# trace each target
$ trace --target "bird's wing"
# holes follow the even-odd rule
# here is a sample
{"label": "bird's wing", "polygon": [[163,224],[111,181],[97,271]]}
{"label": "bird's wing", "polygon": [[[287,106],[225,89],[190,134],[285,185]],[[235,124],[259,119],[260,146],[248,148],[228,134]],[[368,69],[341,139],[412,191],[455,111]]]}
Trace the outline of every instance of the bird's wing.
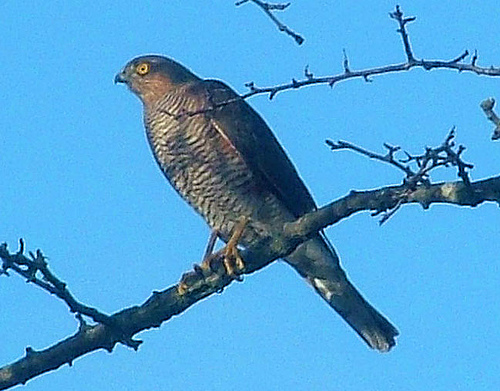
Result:
{"label": "bird's wing", "polygon": [[[266,123],[258,113],[244,100],[229,87],[220,81],[212,80],[202,80],[202,85],[205,92],[206,106],[215,108],[204,113],[205,116],[229,143],[238,151],[255,175],[264,181],[265,186],[272,190],[293,214],[298,217],[316,208],[313,198],[301,179],[292,163]],[[221,105],[221,103],[231,101],[231,103]]]}

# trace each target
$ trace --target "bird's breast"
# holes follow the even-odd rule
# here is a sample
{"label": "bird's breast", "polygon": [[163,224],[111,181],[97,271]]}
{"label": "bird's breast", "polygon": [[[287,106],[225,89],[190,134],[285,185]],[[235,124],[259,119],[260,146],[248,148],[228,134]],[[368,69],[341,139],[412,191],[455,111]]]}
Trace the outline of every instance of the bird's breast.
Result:
{"label": "bird's breast", "polygon": [[274,196],[265,189],[242,157],[231,143],[204,114],[197,114],[192,116],[175,114],[198,109],[190,106],[189,101],[184,102],[173,100],[163,105],[164,109],[157,109],[146,113],[145,120],[149,142],[159,166],[172,185],[183,198],[201,214],[212,228],[220,232],[223,237],[228,238],[232,229],[241,216],[251,217],[253,235],[247,235],[246,242],[250,242],[266,230],[267,223],[259,223],[261,216],[270,217],[274,214],[278,214],[278,203]]}

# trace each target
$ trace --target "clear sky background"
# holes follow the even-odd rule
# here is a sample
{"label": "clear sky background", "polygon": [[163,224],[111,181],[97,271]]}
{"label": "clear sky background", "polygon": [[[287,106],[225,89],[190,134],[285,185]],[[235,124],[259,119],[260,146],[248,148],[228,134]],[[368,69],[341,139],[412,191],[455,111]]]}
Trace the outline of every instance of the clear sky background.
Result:
{"label": "clear sky background", "polygon": [[[204,223],[172,190],[156,166],[144,136],[140,101],[123,87],[113,85],[114,76],[128,60],[140,54],[159,53],[173,57],[203,77],[223,79],[242,94],[249,80],[262,87],[302,77],[306,63],[316,76],[342,73],[342,48],[347,50],[352,70],[405,61],[395,22],[387,16],[396,4],[392,1],[296,1],[280,18],[307,39],[300,47],[277,29],[255,5],[234,6],[234,1],[173,0],[151,3],[124,0],[115,2],[3,2],[0,6],[0,182],[0,242],[6,241],[14,251],[21,236],[31,251],[40,248],[49,257],[52,269],[81,301],[110,313],[143,302],[154,291],[171,285],[202,256],[209,231]],[[372,351],[286,264],[276,263],[227,289],[223,294],[205,300],[160,328],[139,335],[145,342],[137,353],[119,345],[112,354],[98,351],[28,383],[28,390],[426,390],[500,390],[500,308],[499,209],[491,204],[472,209],[435,204],[425,212],[418,206],[406,206],[382,227],[365,212],[326,230],[354,284],[401,330],[397,345],[388,355]],[[458,141],[469,147],[463,157],[474,164],[473,180],[498,174],[499,143],[490,142],[491,127],[478,106],[488,96],[500,97],[499,80],[454,71],[414,71],[377,77],[372,84],[354,79],[331,88],[316,86],[280,94],[271,102],[265,95],[248,100],[270,124],[291,157],[320,206],[351,191],[401,183],[402,177],[395,169],[348,152],[332,152],[324,145],[325,138],[344,139],[380,152],[384,142],[398,145],[418,154],[425,145],[439,145],[453,125],[457,127]],[[480,66],[500,65],[499,0],[401,2],[402,10],[418,19],[408,27],[416,57],[452,59],[467,49],[478,49]],[[0,366],[21,358],[27,345],[40,350],[74,333],[78,325],[63,303],[18,277],[0,278]],[[455,171],[436,172],[435,180],[456,180]]]}

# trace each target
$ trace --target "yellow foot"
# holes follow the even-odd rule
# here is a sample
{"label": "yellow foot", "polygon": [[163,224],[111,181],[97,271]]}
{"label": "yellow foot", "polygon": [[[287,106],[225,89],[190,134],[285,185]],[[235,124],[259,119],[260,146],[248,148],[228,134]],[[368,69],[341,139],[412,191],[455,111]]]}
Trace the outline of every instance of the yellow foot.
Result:
{"label": "yellow foot", "polygon": [[204,279],[207,272],[212,271],[212,261],[223,253],[223,265],[227,275],[232,278],[242,281],[241,275],[245,269],[245,265],[243,260],[239,254],[237,247],[246,226],[249,220],[247,217],[241,217],[236,225],[230,238],[225,247],[220,251],[216,253],[212,253],[214,245],[218,234],[216,230],[212,232],[203,260],[200,265],[194,265],[194,271],[188,272],[183,275],[177,286],[177,291],[179,295],[184,295],[196,280]]}
{"label": "yellow foot", "polygon": [[182,296],[183,295],[187,292],[189,287],[187,283],[182,279],[181,280],[177,286],[177,291],[178,295]]}
{"label": "yellow foot", "polygon": [[242,279],[240,276],[245,269],[245,265],[243,260],[239,254],[237,247],[238,243],[241,238],[249,219],[246,217],[241,217],[235,227],[231,237],[227,243],[224,252],[224,261],[223,261],[227,276],[237,279],[241,281]]}

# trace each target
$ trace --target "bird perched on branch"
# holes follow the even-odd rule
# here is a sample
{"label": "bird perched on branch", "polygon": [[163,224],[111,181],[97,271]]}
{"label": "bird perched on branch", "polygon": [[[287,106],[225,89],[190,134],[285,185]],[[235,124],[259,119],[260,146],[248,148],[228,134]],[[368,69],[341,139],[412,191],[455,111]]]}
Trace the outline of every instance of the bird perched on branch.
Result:
{"label": "bird perched on branch", "polygon": [[[202,79],[174,60],[162,56],[148,55],[132,59],[115,77],[115,83],[125,83],[140,99],[144,106],[144,119],[148,141],[159,166],[176,191],[199,213],[223,241],[228,242],[242,218],[247,220],[238,243],[250,249],[256,242],[274,229],[315,209],[315,203],[291,162],[264,120],[251,106],[222,81]],[[316,291],[328,304],[336,310],[371,347],[380,351],[388,351],[395,344],[396,328],[368,303],[348,280],[331,245],[321,232],[311,239],[303,243],[285,259]]]}

